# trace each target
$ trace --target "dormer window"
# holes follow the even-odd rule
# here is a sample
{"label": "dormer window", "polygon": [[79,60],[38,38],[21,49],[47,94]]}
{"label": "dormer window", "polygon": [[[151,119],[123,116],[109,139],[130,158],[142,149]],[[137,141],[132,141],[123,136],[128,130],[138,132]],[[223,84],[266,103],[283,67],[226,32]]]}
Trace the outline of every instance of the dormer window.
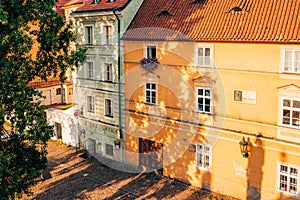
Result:
{"label": "dormer window", "polygon": [[171,14],[166,10],[164,10],[160,12],[157,16],[171,16]]}
{"label": "dormer window", "polygon": [[96,4],[99,4],[100,0],[94,0],[95,5]]}
{"label": "dormer window", "polygon": [[108,3],[113,2],[115,2],[115,0],[107,0]]}
{"label": "dormer window", "polygon": [[239,12],[243,11],[242,8],[241,8],[237,6],[235,8],[234,6],[231,10],[231,12]]}
{"label": "dormer window", "polygon": [[195,0],[194,3],[206,3],[208,1],[206,0]]}

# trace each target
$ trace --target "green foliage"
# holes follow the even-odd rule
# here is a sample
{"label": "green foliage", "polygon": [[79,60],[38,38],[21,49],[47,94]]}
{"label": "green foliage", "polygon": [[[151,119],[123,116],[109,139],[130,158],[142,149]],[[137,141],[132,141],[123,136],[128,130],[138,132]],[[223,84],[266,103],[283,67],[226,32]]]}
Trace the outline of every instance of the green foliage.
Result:
{"label": "green foliage", "polygon": [[[33,80],[34,78],[39,77],[45,80],[50,76],[59,76],[63,83],[67,70],[76,68],[85,58],[85,49],[70,50],[70,46],[75,40],[75,36],[71,29],[71,25],[65,23],[61,17],[53,10],[54,4],[54,0],[0,0],[0,108],[0,123],[2,130],[4,126],[12,126],[18,133],[10,133],[9,137],[0,140],[0,199],[13,199],[23,194],[30,194],[29,187],[35,184],[35,179],[41,175],[45,168],[47,163],[46,156],[46,148],[47,142],[53,133],[53,127],[49,126],[46,120],[46,115],[40,102],[32,102],[30,97],[34,96],[41,97],[43,96],[34,88],[27,87],[28,82]],[[0,135],[7,134],[4,130]],[[37,51],[31,50],[38,47]],[[7,121],[11,123],[4,123]]]}

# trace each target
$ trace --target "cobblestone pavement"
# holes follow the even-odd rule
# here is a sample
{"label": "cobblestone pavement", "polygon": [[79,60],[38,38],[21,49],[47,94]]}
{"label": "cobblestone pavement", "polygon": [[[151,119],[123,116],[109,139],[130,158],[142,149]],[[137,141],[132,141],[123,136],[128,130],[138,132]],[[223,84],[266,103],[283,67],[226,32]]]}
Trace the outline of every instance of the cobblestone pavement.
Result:
{"label": "cobblestone pavement", "polygon": [[134,174],[115,170],[105,165],[93,158],[86,159],[76,153],[76,148],[62,145],[55,141],[49,141],[48,148],[48,166],[42,180],[38,181],[37,185],[31,188],[34,195],[30,197],[24,196],[23,199],[55,200],[87,199],[104,200],[110,200],[123,199],[127,200],[136,199],[154,200],[169,199],[183,199],[192,200],[196,199],[231,200],[235,200],[235,198],[221,195],[197,188],[193,187],[189,185],[160,175],[153,173],[146,173]]}

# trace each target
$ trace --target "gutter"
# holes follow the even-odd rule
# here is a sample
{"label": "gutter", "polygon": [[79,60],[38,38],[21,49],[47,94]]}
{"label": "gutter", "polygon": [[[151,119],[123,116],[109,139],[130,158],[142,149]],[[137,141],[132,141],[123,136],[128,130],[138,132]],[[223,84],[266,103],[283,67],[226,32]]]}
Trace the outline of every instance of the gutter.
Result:
{"label": "gutter", "polygon": [[116,13],[117,10],[120,10],[117,8],[113,10],[113,13],[117,20],[118,24],[117,28],[118,30],[118,93],[119,113],[119,135],[120,139],[123,139],[122,130],[122,117],[121,108],[122,104],[121,99],[121,81],[120,83],[121,75],[121,62],[120,58],[121,54],[120,49],[120,20],[117,14]]}

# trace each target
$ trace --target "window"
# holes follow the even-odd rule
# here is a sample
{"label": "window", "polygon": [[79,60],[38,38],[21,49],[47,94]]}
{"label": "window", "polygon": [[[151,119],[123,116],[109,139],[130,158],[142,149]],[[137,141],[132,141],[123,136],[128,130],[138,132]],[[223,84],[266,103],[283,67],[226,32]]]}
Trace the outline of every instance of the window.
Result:
{"label": "window", "polygon": [[61,95],[62,93],[62,92],[61,88],[57,88],[56,91],[56,95]]}
{"label": "window", "polygon": [[197,88],[197,111],[207,113],[211,113],[211,103],[212,105],[211,96],[211,89],[203,88]]}
{"label": "window", "polygon": [[283,125],[300,128],[300,99],[291,99],[283,98],[282,101],[282,125]]}
{"label": "window", "polygon": [[112,117],[113,117],[113,101],[110,99],[105,99],[105,116]]}
{"label": "window", "polygon": [[107,144],[105,144],[105,151],[106,155],[113,156],[113,145]]}
{"label": "window", "polygon": [[285,192],[290,194],[295,195],[298,193],[298,169],[284,164],[280,164],[279,167],[279,191]]}
{"label": "window", "polygon": [[112,27],[110,26],[104,26],[104,38],[105,36],[104,41],[107,46],[108,45],[112,44]]}
{"label": "window", "polygon": [[86,62],[86,78],[89,79],[93,79],[93,62]]}
{"label": "window", "polygon": [[283,71],[285,72],[300,73],[300,49],[298,50],[284,50],[283,53],[284,57],[283,66]]}
{"label": "window", "polygon": [[211,160],[212,154],[211,149],[211,145],[203,144],[196,144],[196,166],[205,169],[210,169],[211,167]]}
{"label": "window", "polygon": [[152,104],[156,104],[156,84],[154,83],[146,83],[145,86],[145,102],[148,103]]}
{"label": "window", "polygon": [[157,57],[156,46],[147,46],[146,49],[146,58],[151,59],[157,59]]}
{"label": "window", "polygon": [[87,96],[87,111],[90,112],[95,112],[94,107],[94,96]]}
{"label": "window", "polygon": [[93,26],[85,26],[84,31],[85,44],[92,44],[93,42]]}
{"label": "window", "polygon": [[104,63],[104,77],[105,81],[107,81],[111,82],[112,80],[112,64],[110,63]]}
{"label": "window", "polygon": [[212,48],[210,47],[198,47],[196,52],[197,58],[196,65],[203,66],[212,66]]}

